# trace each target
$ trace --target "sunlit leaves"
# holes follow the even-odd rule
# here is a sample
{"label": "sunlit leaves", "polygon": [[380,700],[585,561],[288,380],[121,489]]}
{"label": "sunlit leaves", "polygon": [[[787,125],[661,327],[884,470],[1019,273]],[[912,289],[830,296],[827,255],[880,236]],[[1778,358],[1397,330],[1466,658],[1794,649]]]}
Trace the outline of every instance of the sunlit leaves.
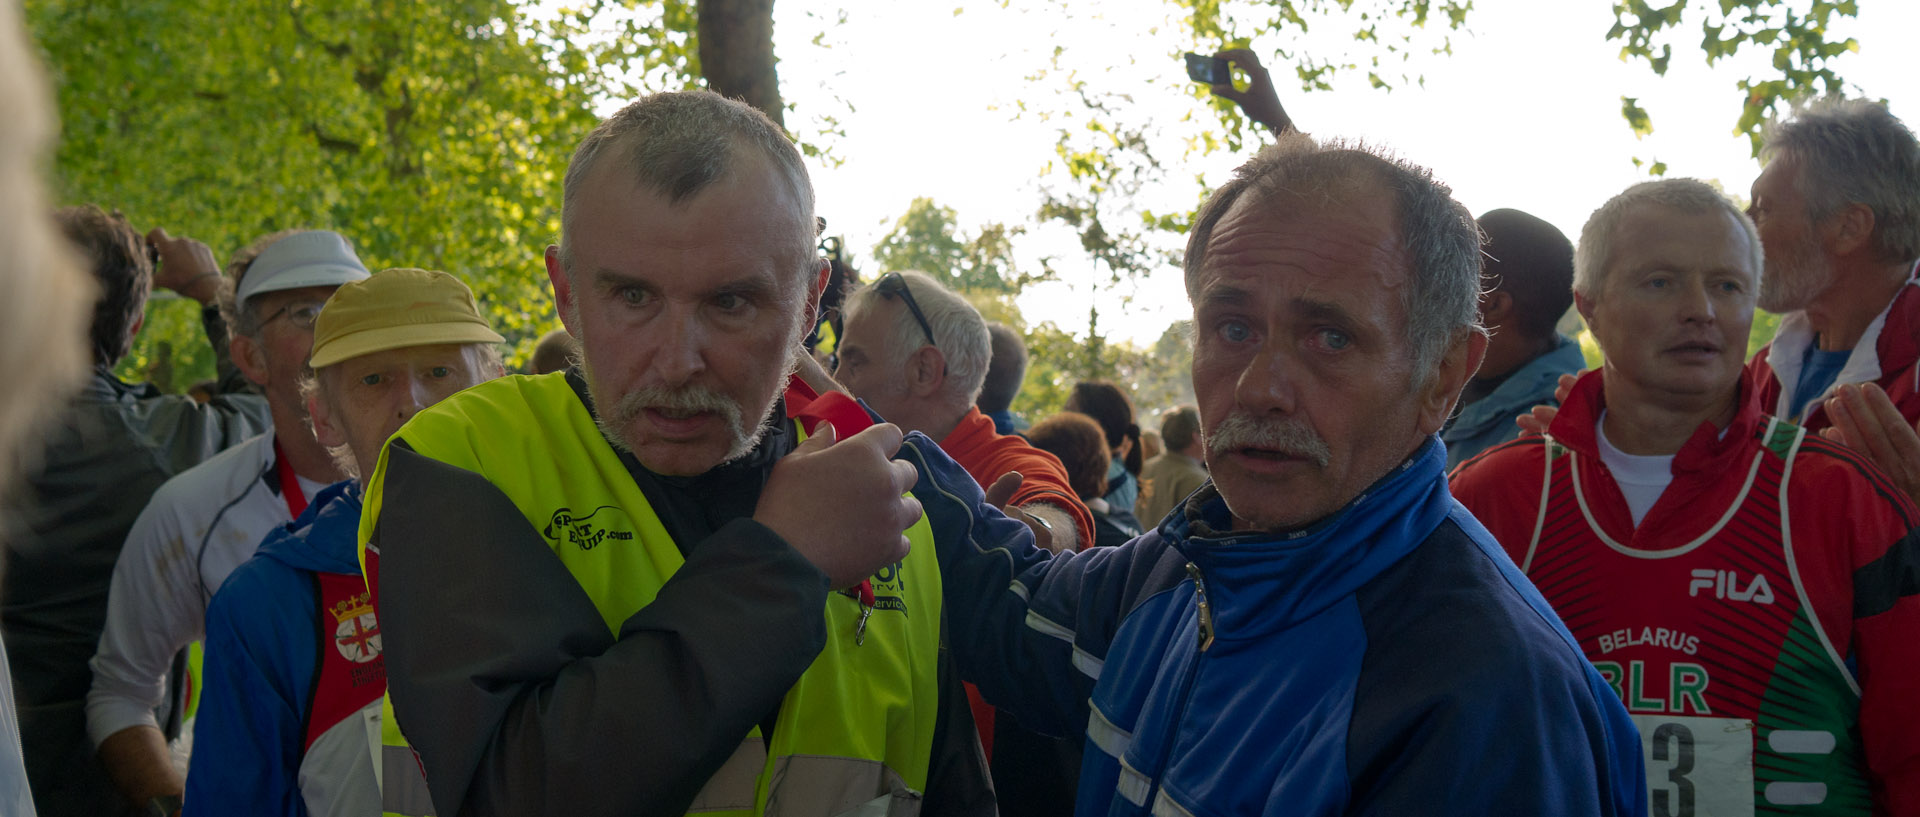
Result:
{"label": "sunlit leaves", "polygon": [[917,270],[930,274],[956,291],[998,297],[1015,295],[1026,286],[1043,279],[1042,275],[1022,274],[1014,260],[1013,239],[1023,233],[1024,229],[991,222],[970,236],[959,230],[957,212],[924,197],[914,199],[892,228],[872,250],[878,272]]}
{"label": "sunlit leaves", "polygon": [[[1733,131],[1748,135],[1753,152],[1758,155],[1764,123],[1785,113],[1784,103],[1811,96],[1841,93],[1844,84],[1833,68],[1833,59],[1859,49],[1853,39],[1829,39],[1829,26],[1835,17],[1856,17],[1859,5],[1852,0],[1837,2],[1793,0],[1678,0],[1657,7],[1643,0],[1619,0],[1614,7],[1616,20],[1606,38],[1622,41],[1622,60],[1644,60],[1657,75],[1666,73],[1671,55],[1671,44],[1665,41],[1676,35],[1686,14],[1700,16],[1701,48],[1710,66],[1749,47],[1769,52],[1772,77],[1750,76],[1737,82],[1743,108]],[[1628,115],[1629,125],[1640,135],[1651,129],[1642,110],[1640,121]]]}
{"label": "sunlit leaves", "polygon": [[[158,226],[205,240],[222,260],[260,234],[291,227],[330,228],[349,235],[370,267],[413,266],[448,270],[472,285],[517,362],[555,321],[539,256],[557,235],[560,180],[573,145],[597,122],[594,105],[649,90],[686,87],[697,73],[691,0],[599,0],[530,17],[512,0],[393,4],[365,0],[36,0],[27,4],[30,25],[55,74],[64,129],[58,160],[66,202],[94,201],[126,211],[142,229]],[[212,375],[194,309],[179,301],[155,301],[147,329],[121,371],[142,378],[163,343],[174,349],[175,387]]]}
{"label": "sunlit leaves", "polygon": [[1621,114],[1635,133],[1637,139],[1651,134],[1653,130],[1649,114],[1637,103],[1639,99],[1621,96]]}

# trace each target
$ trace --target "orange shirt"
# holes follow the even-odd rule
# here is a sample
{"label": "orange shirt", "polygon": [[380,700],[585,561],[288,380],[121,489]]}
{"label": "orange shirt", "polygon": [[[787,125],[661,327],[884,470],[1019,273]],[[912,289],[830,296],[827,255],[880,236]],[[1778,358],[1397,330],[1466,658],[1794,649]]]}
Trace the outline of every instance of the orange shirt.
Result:
{"label": "orange shirt", "polygon": [[967,471],[984,489],[1006,473],[1017,471],[1025,477],[1009,502],[1015,506],[1041,502],[1057,506],[1074,520],[1078,535],[1076,549],[1083,550],[1091,546],[1093,539],[1093,516],[1071,488],[1064,466],[1051,453],[1034,447],[1021,437],[997,434],[992,419],[972,407],[955,427],[938,445]]}

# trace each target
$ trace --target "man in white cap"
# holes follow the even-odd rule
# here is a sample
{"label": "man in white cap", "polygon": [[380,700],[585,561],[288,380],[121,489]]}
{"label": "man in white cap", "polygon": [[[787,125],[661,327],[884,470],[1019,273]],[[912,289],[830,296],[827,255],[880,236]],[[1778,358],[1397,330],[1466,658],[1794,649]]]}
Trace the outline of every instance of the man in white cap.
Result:
{"label": "man in white cap", "polygon": [[[269,235],[237,254],[227,269],[230,286],[221,297],[231,330],[233,362],[266,394],[275,431],[246,441],[171,479],[156,492],[132,528],[113,573],[105,628],[91,663],[92,685],[86,704],[87,730],[123,797],[163,814],[176,812],[185,786],[168,746],[168,736],[182,734],[184,699],[178,682],[169,701],[169,676],[181,673],[183,648],[201,637],[206,603],[232,570],[250,557],[268,532],[297,518],[313,495],[344,475],[310,430],[299,390],[320,308],[338,286],[369,277],[345,237],[329,231],[294,231]],[[155,710],[168,715],[164,730]]]}
{"label": "man in white cap", "polygon": [[[187,795],[189,813],[265,815],[422,814],[426,785],[412,762],[387,765],[384,780],[376,774],[368,737],[387,689],[380,631],[356,555],[363,491],[357,476],[371,472],[385,441],[418,411],[468,387],[504,374],[496,346],[502,339],[480,314],[470,290],[451,274],[413,269],[391,269],[338,289],[316,322],[307,400],[316,436],[354,477],[323,490],[293,526],[276,529],[220,589],[206,610],[205,693],[198,713]],[[383,808],[382,783],[390,794]]]}

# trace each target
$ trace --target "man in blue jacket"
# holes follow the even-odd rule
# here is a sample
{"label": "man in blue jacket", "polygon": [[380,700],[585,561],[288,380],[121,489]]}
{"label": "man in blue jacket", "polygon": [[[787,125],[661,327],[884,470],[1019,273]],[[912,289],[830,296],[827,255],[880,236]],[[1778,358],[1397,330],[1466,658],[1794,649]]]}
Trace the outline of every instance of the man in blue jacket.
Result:
{"label": "man in blue jacket", "polygon": [[1572,305],[1573,246],[1566,236],[1548,222],[1516,209],[1498,209],[1482,214],[1477,221],[1485,236],[1482,259],[1485,291],[1480,302],[1480,320],[1491,335],[1481,368],[1463,389],[1458,412],[1440,434],[1447,450],[1448,469],[1520,434],[1515,418],[1538,405],[1558,406],[1554,393],[1560,376],[1580,372],[1586,364],[1579,344],[1556,331],[1556,324]]}
{"label": "man in blue jacket", "polygon": [[915,491],[935,528],[967,527],[967,537],[938,536],[952,649],[963,676],[1028,727],[1056,734],[1087,734],[1077,805],[1079,815],[1377,814],[1382,815],[1635,815],[1647,809],[1638,737],[1622,706],[1551,610],[1491,537],[1448,493],[1438,432],[1483,355],[1487,339],[1478,324],[1479,242],[1473,219],[1427,171],[1357,148],[1289,134],[1248,163],[1202,207],[1188,242],[1185,280],[1195,311],[1194,380],[1212,480],[1155,530],[1123,546],[1055,556],[1030,546],[1020,524],[1002,519],[916,434],[902,452],[923,474]]}
{"label": "man in blue jacket", "polygon": [[[379,628],[356,556],[362,497],[357,478],[322,490],[295,522],[270,534],[253,558],[234,571],[212,599],[207,611],[203,692],[186,792],[185,812],[293,816],[381,813],[383,783],[396,792],[424,791],[416,769],[388,769],[384,781],[374,771],[381,705],[386,686]],[[448,273],[394,268],[342,287],[329,299],[316,321],[310,363],[315,372],[304,390],[316,435],[350,475],[360,474],[359,463],[374,463],[385,440],[419,409],[504,372],[495,345],[502,340],[479,313],[470,289]]]}

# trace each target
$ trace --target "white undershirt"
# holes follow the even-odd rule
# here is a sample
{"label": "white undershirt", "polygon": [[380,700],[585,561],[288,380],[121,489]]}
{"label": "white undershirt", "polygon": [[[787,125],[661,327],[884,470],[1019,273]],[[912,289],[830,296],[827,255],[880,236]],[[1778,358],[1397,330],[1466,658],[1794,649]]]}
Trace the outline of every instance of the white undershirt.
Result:
{"label": "white undershirt", "polygon": [[1601,459],[1620,489],[1629,507],[1633,524],[1637,528],[1645,515],[1672,481],[1672,465],[1675,455],[1633,455],[1622,452],[1609,442],[1604,431],[1605,410],[1596,424],[1596,434]]}
{"label": "white undershirt", "polygon": [[317,482],[296,474],[296,479],[298,484],[304,495],[304,500],[311,502],[317,494],[332,483]]}

